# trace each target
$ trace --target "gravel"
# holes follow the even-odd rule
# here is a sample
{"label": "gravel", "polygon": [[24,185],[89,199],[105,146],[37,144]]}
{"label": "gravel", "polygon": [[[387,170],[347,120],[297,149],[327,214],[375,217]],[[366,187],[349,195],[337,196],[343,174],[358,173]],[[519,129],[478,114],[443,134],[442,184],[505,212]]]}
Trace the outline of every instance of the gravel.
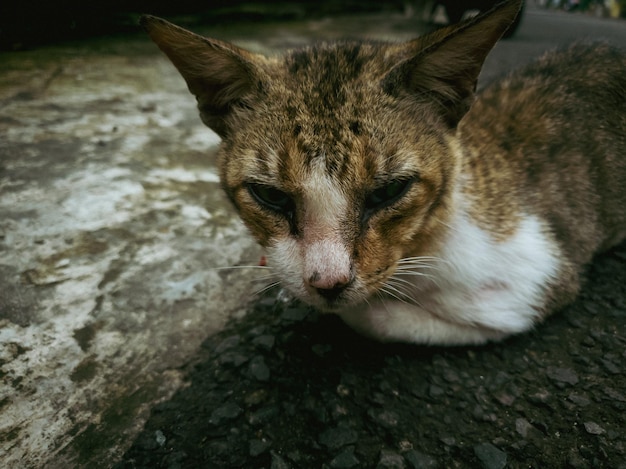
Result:
{"label": "gravel", "polygon": [[359,337],[333,316],[322,316],[298,304],[286,304],[271,293],[255,302],[246,316],[205,341],[195,360],[186,367],[188,385],[170,400],[155,406],[144,430],[132,444],[116,469],[145,468],[411,468],[524,468],[529,467],[626,468],[626,244],[599,258],[590,269],[589,281],[578,301],[528,334],[501,343],[478,347],[444,348],[378,344]]}

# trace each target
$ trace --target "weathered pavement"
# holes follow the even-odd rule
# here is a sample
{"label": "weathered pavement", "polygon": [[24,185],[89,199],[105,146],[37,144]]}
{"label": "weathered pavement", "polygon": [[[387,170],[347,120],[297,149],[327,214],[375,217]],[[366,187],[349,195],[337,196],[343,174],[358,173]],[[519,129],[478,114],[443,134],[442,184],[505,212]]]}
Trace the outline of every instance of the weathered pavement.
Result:
{"label": "weathered pavement", "polygon": [[[229,318],[242,316],[253,292],[264,285],[253,282],[254,269],[220,270],[226,266],[258,264],[258,251],[222,195],[212,157],[219,139],[199,122],[192,98],[175,70],[144,35],[102,40],[0,55],[0,377],[0,459],[5,467],[66,467],[79,453],[72,443],[78,437],[96,442],[87,459],[95,462],[114,461],[139,429],[154,402],[168,397],[184,383],[178,368],[190,359],[205,338],[221,328]],[[209,33],[265,52],[305,43],[317,34],[334,37],[343,34],[335,22],[322,22],[218,29]],[[363,21],[371,29],[379,24],[374,17]],[[418,28],[407,26],[406,38]]]}
{"label": "weathered pavement", "polygon": [[[218,139],[199,123],[192,99],[175,70],[142,35],[0,55],[0,327],[0,458],[6,467],[110,466],[118,459],[141,428],[154,404],[168,399],[186,383],[182,366],[196,356],[202,343],[231,319],[244,317],[252,293],[264,284],[254,282],[255,269],[220,270],[224,266],[257,264],[258,252],[221,194],[212,158]],[[354,35],[407,39],[419,31],[418,21],[386,16],[235,28],[216,28],[206,33],[266,52],[307,43],[313,37],[329,38]],[[545,25],[549,14],[530,9],[529,19],[514,39],[501,44],[488,61],[486,79],[575,36],[594,34],[585,28],[587,17],[563,16],[563,33],[555,40],[554,29]],[[624,23],[606,21],[600,33],[619,44],[626,43]]]}

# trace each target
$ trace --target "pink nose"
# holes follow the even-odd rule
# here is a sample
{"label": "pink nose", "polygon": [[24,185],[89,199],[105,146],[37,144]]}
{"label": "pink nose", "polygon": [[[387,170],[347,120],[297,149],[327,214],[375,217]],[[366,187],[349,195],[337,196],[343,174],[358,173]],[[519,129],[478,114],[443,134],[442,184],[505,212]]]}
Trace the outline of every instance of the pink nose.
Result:
{"label": "pink nose", "polygon": [[314,272],[308,280],[309,285],[314,288],[319,295],[329,300],[336,299],[344,290],[349,284],[351,280],[349,275],[343,275],[335,277],[331,275],[327,276],[323,276],[318,272]]}
{"label": "pink nose", "polygon": [[309,285],[317,289],[327,290],[346,287],[345,286],[350,282],[350,278],[348,274],[333,276],[335,275],[329,275],[323,276],[317,271],[312,274],[308,280]]}
{"label": "pink nose", "polygon": [[304,281],[310,288],[315,290],[319,295],[330,300],[338,297],[339,295],[352,280],[352,272],[350,256],[344,244],[336,239],[330,238],[326,238],[310,244],[306,252],[304,262]]}

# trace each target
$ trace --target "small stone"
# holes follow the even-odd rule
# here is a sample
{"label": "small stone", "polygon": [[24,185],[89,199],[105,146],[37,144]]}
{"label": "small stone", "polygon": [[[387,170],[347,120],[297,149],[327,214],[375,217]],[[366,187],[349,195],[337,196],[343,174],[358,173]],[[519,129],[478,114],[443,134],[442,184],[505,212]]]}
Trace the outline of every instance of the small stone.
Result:
{"label": "small stone", "polygon": [[408,440],[401,440],[398,444],[398,448],[402,453],[409,451],[413,449],[413,444]]}
{"label": "small stone", "polygon": [[450,436],[451,437],[444,437],[440,438],[440,440],[445,446],[449,446],[451,447],[456,445],[456,440],[455,438]]}
{"label": "small stone", "polygon": [[249,452],[250,456],[255,457],[260,455],[264,453],[268,450],[271,445],[270,441],[264,440],[254,439],[249,441]]}
{"label": "small stone", "polygon": [[155,439],[157,444],[161,447],[165,444],[166,440],[166,438],[162,431],[160,430],[156,430],[155,433]]}
{"label": "small stone", "polygon": [[506,392],[502,392],[498,393],[494,396],[497,401],[501,404],[505,406],[509,407],[515,402],[516,398],[515,396],[510,394]]}
{"label": "small stone", "polygon": [[249,372],[256,380],[264,382],[268,381],[270,377],[270,371],[266,364],[263,356],[255,356],[251,361],[249,367]]}
{"label": "small stone", "polygon": [[515,420],[515,425],[517,433],[524,438],[527,438],[530,429],[533,428],[531,423],[527,420],[523,418],[519,418]]}
{"label": "small stone", "polygon": [[218,362],[222,365],[230,365],[236,368],[240,367],[242,365],[248,361],[249,357],[240,353],[234,352],[226,352],[219,357]]}
{"label": "small stone", "polygon": [[586,312],[592,315],[597,315],[599,310],[598,305],[594,303],[588,302],[586,302],[584,306]]}
{"label": "small stone", "polygon": [[456,383],[460,381],[460,376],[457,371],[453,369],[448,368],[443,370],[443,379],[447,381],[449,383]]}
{"label": "small stone", "polygon": [[530,423],[527,419],[523,418],[518,418],[515,422],[516,431],[522,438],[527,439],[531,439],[539,440],[543,438],[543,435],[540,430]]}
{"label": "small stone", "polygon": [[209,422],[214,425],[219,425],[226,421],[233,420],[239,416],[243,411],[240,407],[233,403],[227,403],[222,406],[214,410],[209,419]]}
{"label": "small stone", "polygon": [[558,385],[570,385],[572,386],[577,384],[579,380],[577,375],[573,369],[567,368],[549,367],[547,371],[548,377],[552,380]]}
{"label": "small stone", "polygon": [[354,448],[349,448],[338,454],[330,463],[330,467],[334,469],[348,469],[359,466],[360,462],[354,454]]}
{"label": "small stone", "polygon": [[399,420],[399,416],[394,411],[384,410],[371,409],[368,411],[368,415],[372,420],[373,422],[385,428],[389,429],[397,427]]}
{"label": "small stone", "polygon": [[584,425],[585,430],[590,434],[595,435],[600,435],[605,433],[605,430],[596,423],[594,422],[585,422]]}
{"label": "small stone", "polygon": [[281,318],[288,321],[295,322],[299,322],[306,318],[309,312],[308,308],[301,308],[303,307],[297,308],[292,307],[288,308],[282,313]]}
{"label": "small stone", "polygon": [[403,457],[399,454],[393,451],[383,449],[380,454],[380,458],[378,463],[375,469],[405,469],[405,462]]}
{"label": "small stone", "polygon": [[612,400],[613,400],[621,402],[626,402],[626,396],[613,388],[607,387],[604,389],[604,393]]}
{"label": "small stone", "polygon": [[480,461],[483,468],[486,469],[502,469],[506,466],[507,458],[507,454],[490,443],[484,443],[474,446],[474,453]]}
{"label": "small stone", "polygon": [[543,405],[548,406],[551,398],[551,394],[545,390],[541,390],[527,397],[528,401],[534,404],[539,405]]}
{"label": "small stone", "polygon": [[253,339],[252,342],[254,345],[267,351],[271,351],[274,346],[275,342],[275,338],[273,335],[265,334],[266,335],[261,335]]}
{"label": "small stone", "polygon": [[270,406],[261,408],[254,412],[249,415],[248,419],[248,423],[253,426],[259,426],[267,423],[274,417],[279,414],[279,408],[275,406]]}
{"label": "small stone", "polygon": [[444,395],[445,394],[445,390],[441,387],[434,384],[431,384],[429,388],[428,393],[431,398],[436,399]]}
{"label": "small stone", "polygon": [[319,443],[325,446],[331,450],[335,450],[357,442],[358,437],[357,432],[349,428],[338,427],[336,428],[332,428],[323,432],[318,439]]}
{"label": "small stone", "polygon": [[570,393],[567,399],[571,402],[579,406],[583,407],[589,405],[591,401],[586,397],[583,396],[575,393]]}
{"label": "small stone", "polygon": [[406,460],[412,469],[434,469],[438,467],[438,463],[434,458],[429,455],[420,452],[415,450],[411,450],[404,454],[405,461]]}
{"label": "small stone", "polygon": [[290,467],[284,460],[281,456],[276,453],[277,452],[272,451],[271,454],[271,464],[270,468],[273,469],[290,469]]}
{"label": "small stone", "polygon": [[218,355],[222,353],[231,348],[235,347],[239,344],[240,340],[240,335],[234,335],[225,339],[217,345],[214,352]]}
{"label": "small stone", "polygon": [[619,374],[621,373],[621,369],[612,361],[608,359],[604,358],[600,360],[601,363],[607,371],[611,374]]}

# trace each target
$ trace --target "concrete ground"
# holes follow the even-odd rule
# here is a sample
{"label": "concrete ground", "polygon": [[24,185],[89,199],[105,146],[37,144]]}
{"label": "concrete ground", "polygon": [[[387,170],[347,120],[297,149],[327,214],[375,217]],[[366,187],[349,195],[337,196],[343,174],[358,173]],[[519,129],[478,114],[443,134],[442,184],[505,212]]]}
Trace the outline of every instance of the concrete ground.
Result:
{"label": "concrete ground", "polygon": [[[91,455],[93,461],[114,461],[142,426],[152,405],[171,396],[184,382],[178,369],[191,358],[204,339],[222,327],[228,319],[243,315],[255,291],[264,285],[253,281],[255,269],[221,269],[230,266],[257,265],[259,252],[221,193],[213,158],[219,138],[199,122],[193,99],[175,70],[142,33],[131,37],[95,40],[0,55],[0,314],[0,457],[5,467],[67,467],[78,455],[72,443],[78,435],[108,441],[108,451]],[[218,28],[206,33],[264,52],[307,43],[315,36],[336,37],[346,32],[334,20]],[[379,28],[379,18],[365,18],[361,24],[378,36],[407,37],[420,29],[400,18],[386,18],[386,28]],[[407,29],[405,33],[393,27],[397,22]]]}
{"label": "concrete ground", "polygon": [[[0,372],[0,460],[8,468],[67,467],[78,465],[108,467],[120,457],[147,419],[150,409],[186,384],[181,368],[194,356],[205,339],[221,329],[231,319],[244,316],[256,290],[263,288],[262,277],[254,268],[222,269],[229,266],[256,266],[259,252],[221,193],[213,159],[219,138],[200,123],[193,102],[177,72],[143,35],[45,47],[31,51],[0,54]],[[406,39],[424,31],[419,19],[388,15],[275,24],[224,26],[201,32],[265,53],[310,42],[314,38],[353,36]],[[500,46],[489,60],[486,75],[495,75],[578,33],[577,17],[567,16],[574,21],[559,40],[529,33],[523,23],[519,37]],[[624,23],[606,22],[602,34],[624,40]],[[545,12],[529,9],[528,14],[541,21]],[[83,444],[91,439],[94,443],[91,450]],[[83,446],[73,445],[79,435]]]}

